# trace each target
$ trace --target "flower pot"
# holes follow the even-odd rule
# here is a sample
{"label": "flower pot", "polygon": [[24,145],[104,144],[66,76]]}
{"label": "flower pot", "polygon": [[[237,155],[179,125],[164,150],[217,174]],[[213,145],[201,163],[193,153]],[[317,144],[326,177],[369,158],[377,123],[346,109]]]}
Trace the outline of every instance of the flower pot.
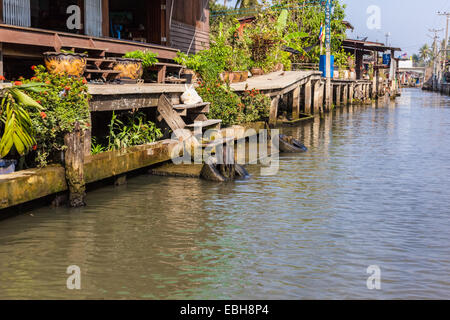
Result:
{"label": "flower pot", "polygon": [[250,70],[252,75],[255,76],[257,76],[264,75],[264,71],[260,68],[253,68]]}
{"label": "flower pot", "polygon": [[45,52],[44,55],[44,62],[46,67],[50,74],[61,75],[67,74],[68,76],[77,77],[82,77],[86,69],[87,60],[88,54],[72,53],[67,53]]}
{"label": "flower pot", "polygon": [[119,75],[120,80],[138,80],[142,78],[143,72],[142,60],[140,59],[122,58],[117,58],[116,63],[114,67],[114,71],[118,71],[122,72]]}
{"label": "flower pot", "polygon": [[3,175],[13,173],[15,172],[15,167],[17,163],[17,161],[13,160],[6,160],[0,159],[0,175]]}
{"label": "flower pot", "polygon": [[242,71],[241,74],[241,82],[244,82],[248,80],[248,71]]}

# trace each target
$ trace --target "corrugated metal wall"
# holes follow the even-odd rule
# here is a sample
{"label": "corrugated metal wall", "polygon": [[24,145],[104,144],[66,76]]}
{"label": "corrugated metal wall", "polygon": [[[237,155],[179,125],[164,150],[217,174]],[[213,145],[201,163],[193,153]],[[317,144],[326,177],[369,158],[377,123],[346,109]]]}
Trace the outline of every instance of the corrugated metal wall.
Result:
{"label": "corrugated metal wall", "polygon": [[86,35],[98,37],[102,36],[102,0],[85,0],[85,31]]}
{"label": "corrugated metal wall", "polygon": [[30,0],[3,0],[3,21],[7,24],[25,27],[31,27],[31,17]]}

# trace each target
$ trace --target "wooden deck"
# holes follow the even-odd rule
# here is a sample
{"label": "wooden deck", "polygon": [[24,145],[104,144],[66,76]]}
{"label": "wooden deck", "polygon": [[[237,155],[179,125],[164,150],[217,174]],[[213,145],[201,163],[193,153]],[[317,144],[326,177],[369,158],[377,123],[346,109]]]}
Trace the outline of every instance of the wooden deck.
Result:
{"label": "wooden deck", "polygon": [[322,73],[317,71],[280,71],[250,78],[245,82],[231,84],[231,88],[237,92],[241,92],[254,89],[259,90],[272,96],[288,93],[296,88],[297,86],[302,85],[311,80],[320,80]]}

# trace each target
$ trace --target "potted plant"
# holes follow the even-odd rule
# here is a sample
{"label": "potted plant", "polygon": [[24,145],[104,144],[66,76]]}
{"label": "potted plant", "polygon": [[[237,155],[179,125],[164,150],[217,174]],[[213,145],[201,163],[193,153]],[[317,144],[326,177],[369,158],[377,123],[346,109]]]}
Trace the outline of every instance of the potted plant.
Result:
{"label": "potted plant", "polygon": [[[119,75],[120,80],[131,80],[136,81],[142,78],[145,72],[147,72],[150,67],[158,63],[157,54],[149,51],[142,51],[139,50],[127,53],[121,58],[117,58],[114,68],[115,71],[120,71],[121,73]],[[145,78],[149,78],[146,74]]]}
{"label": "potted plant", "polygon": [[45,65],[50,74],[61,75],[66,74],[73,77],[82,77],[86,69],[88,55],[84,53],[76,53],[69,51],[61,50],[61,52],[44,52],[44,59]]}

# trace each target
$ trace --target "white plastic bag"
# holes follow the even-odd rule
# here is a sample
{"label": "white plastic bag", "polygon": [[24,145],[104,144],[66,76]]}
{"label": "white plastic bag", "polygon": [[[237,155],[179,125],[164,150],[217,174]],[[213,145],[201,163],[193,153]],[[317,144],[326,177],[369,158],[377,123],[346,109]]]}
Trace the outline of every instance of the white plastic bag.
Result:
{"label": "white plastic bag", "polygon": [[203,102],[202,98],[200,97],[193,86],[192,84],[189,88],[186,84],[185,86],[186,90],[181,97],[181,100],[183,104],[190,105],[198,104]]}

